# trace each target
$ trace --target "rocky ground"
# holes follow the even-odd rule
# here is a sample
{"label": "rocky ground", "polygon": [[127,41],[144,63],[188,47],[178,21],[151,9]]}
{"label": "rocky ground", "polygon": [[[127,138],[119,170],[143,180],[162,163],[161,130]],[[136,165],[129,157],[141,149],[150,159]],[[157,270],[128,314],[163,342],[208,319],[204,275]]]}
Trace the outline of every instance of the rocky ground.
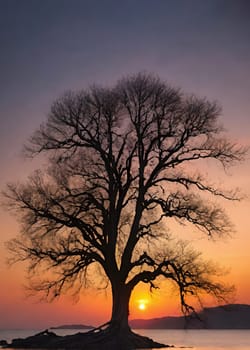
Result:
{"label": "rocky ground", "polygon": [[159,348],[173,347],[158,343],[147,337],[141,336],[129,330],[125,333],[118,333],[113,330],[107,329],[95,329],[85,333],[78,333],[73,335],[63,336],[59,336],[52,332],[46,330],[35,335],[22,339],[13,339],[12,343],[10,344],[2,340],[2,347],[5,348],[11,347],[11,348],[34,349],[49,349],[82,350],[123,350]]}

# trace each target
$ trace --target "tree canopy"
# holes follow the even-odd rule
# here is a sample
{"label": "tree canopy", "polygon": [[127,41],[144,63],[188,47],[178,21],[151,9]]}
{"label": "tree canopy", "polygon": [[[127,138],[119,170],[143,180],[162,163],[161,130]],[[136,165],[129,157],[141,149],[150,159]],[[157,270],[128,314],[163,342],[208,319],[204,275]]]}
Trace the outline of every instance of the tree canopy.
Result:
{"label": "tree canopy", "polygon": [[[181,223],[188,223],[208,236],[226,236],[232,229],[230,221],[223,209],[213,202],[214,196],[230,200],[236,199],[235,192],[222,190],[212,183],[202,173],[197,165],[207,160],[220,164],[225,168],[243,160],[244,150],[227,139],[219,120],[221,110],[217,103],[183,93],[180,89],[174,88],[151,74],[140,73],[122,79],[113,87],[104,88],[95,86],[79,92],[68,92],[53,103],[47,120],[32,136],[26,146],[26,154],[32,157],[44,152],[48,157],[48,167],[31,175],[25,184],[10,184],[6,193],[9,205],[20,213],[22,224],[21,236],[8,242],[9,249],[14,253],[14,260],[24,260],[29,262],[29,270],[32,275],[32,287],[38,291],[44,291],[50,300],[71,289],[76,294],[90,280],[100,279],[100,274],[106,276],[111,286],[113,298],[112,320],[126,323],[128,316],[128,303],[132,289],[140,282],[148,284],[152,288],[156,287],[159,279],[171,280],[178,288],[182,307],[187,313],[194,309],[185,297],[205,292],[222,298],[229,289],[214,278],[218,273],[217,267],[202,260],[200,255],[185,243],[173,241],[170,233],[171,219]],[[49,270],[49,275],[43,278],[45,270]],[[40,280],[36,275],[40,271]]]}

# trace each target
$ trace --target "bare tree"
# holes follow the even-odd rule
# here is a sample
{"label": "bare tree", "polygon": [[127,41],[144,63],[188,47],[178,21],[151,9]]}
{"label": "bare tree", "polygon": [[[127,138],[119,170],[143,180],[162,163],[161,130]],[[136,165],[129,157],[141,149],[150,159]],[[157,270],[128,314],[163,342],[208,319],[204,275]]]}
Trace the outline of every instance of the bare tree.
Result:
{"label": "bare tree", "polygon": [[[20,212],[23,226],[21,236],[9,242],[9,248],[14,254],[14,260],[27,260],[32,277],[33,288],[38,291],[45,291],[47,297],[52,299],[71,289],[77,294],[87,281],[96,279],[98,274],[92,273],[99,267],[110,283],[113,300],[112,314],[108,329],[124,332],[129,331],[128,319],[130,295],[134,287],[141,282],[155,289],[158,281],[170,280],[178,287],[183,312],[194,310],[186,297],[205,292],[221,298],[230,290],[217,280],[218,268],[201,260],[201,256],[182,242],[174,244],[169,233],[170,222],[174,219],[181,223],[189,223],[209,236],[227,235],[231,230],[231,223],[222,209],[210,201],[215,196],[230,200],[236,199],[235,193],[222,191],[210,183],[198,171],[197,165],[208,159],[227,167],[243,159],[244,151],[226,139],[218,120],[220,109],[216,103],[183,94],[179,89],[172,88],[155,76],[141,73],[121,80],[112,88],[93,87],[86,91],[67,93],[53,104],[47,121],[31,138],[25,148],[29,156],[47,153],[49,165],[46,171],[36,171],[24,185],[8,185],[7,196],[11,207]],[[45,270],[49,271],[48,279],[43,279]],[[36,279],[39,270],[41,279]]]}

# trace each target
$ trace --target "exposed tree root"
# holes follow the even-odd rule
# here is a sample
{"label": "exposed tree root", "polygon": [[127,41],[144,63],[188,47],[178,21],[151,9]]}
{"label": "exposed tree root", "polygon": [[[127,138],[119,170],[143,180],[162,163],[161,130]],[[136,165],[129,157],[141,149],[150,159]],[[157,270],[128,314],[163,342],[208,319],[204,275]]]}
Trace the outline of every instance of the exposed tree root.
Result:
{"label": "exposed tree root", "polygon": [[122,350],[126,350],[137,349],[174,347],[158,343],[147,337],[142,336],[133,332],[129,328],[125,331],[119,331],[114,327],[108,326],[107,328],[99,327],[88,332],[65,336],[59,336],[54,333],[47,330],[30,337],[23,339],[14,339],[7,347],[32,349],[50,349],[83,350],[113,350],[117,349]]}

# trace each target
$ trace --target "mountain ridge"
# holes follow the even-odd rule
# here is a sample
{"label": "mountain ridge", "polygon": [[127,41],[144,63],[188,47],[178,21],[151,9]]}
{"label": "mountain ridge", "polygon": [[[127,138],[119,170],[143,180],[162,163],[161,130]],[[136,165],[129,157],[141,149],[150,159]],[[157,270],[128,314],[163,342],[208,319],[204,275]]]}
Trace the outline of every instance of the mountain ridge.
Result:
{"label": "mountain ridge", "polygon": [[[131,328],[136,329],[250,329],[250,305],[246,304],[228,304],[219,306],[205,308],[197,314],[199,318],[192,315],[188,317],[180,316],[170,316],[147,319],[134,319],[129,321]],[[82,329],[86,330],[95,328],[93,326],[80,324],[69,324],[55,327],[50,327],[51,330],[62,329]]]}
{"label": "mountain ridge", "polygon": [[145,319],[135,319],[130,321],[130,325],[132,328],[143,329],[141,328],[148,329],[250,329],[250,305],[246,304],[227,304],[227,305],[205,308],[200,312],[198,314],[199,319],[193,315],[189,317],[179,316],[168,316],[159,318]]}
{"label": "mountain ridge", "polygon": [[90,325],[76,324],[70,324],[66,325],[63,325],[51,327],[49,329],[53,330],[60,329],[93,329],[94,327]]}

